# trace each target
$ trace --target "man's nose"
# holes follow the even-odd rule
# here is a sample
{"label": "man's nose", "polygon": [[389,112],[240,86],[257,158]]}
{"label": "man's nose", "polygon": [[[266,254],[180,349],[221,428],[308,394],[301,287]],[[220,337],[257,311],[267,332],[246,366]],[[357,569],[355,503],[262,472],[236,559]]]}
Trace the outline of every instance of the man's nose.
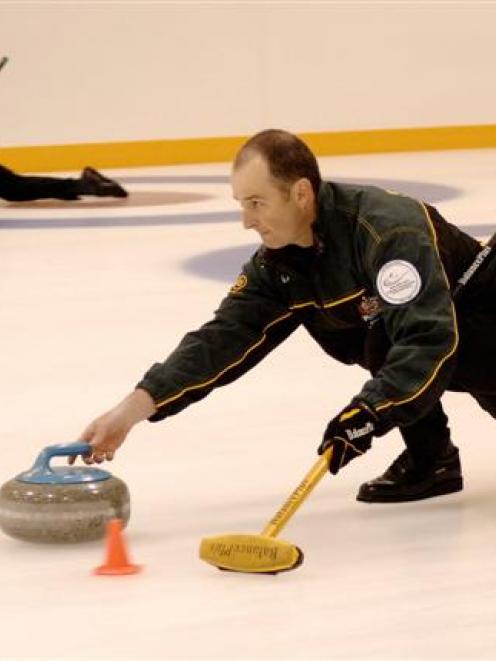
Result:
{"label": "man's nose", "polygon": [[245,211],[244,211],[242,215],[242,219],[243,225],[245,229],[253,229],[256,225],[256,221],[254,217],[249,212]]}

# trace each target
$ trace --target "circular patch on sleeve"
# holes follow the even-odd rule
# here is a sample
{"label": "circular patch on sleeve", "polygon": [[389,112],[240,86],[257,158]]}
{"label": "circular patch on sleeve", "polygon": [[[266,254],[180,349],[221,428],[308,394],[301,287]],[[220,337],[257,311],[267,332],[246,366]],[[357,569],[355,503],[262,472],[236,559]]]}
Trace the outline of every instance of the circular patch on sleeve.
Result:
{"label": "circular patch on sleeve", "polygon": [[247,278],[244,274],[240,274],[230,289],[231,293],[237,293],[244,289],[247,284]]}
{"label": "circular patch on sleeve", "polygon": [[383,265],[378,273],[376,282],[377,286],[377,290],[381,298],[390,304],[397,305],[409,302],[415,298],[419,292],[421,287],[421,277],[415,266],[408,262],[403,260],[392,260]]}

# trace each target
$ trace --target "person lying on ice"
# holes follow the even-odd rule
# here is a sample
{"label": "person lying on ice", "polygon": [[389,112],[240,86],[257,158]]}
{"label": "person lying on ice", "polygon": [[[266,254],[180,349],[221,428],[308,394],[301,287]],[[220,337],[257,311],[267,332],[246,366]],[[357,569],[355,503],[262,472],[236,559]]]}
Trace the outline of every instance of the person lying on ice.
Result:
{"label": "person lying on ice", "polygon": [[114,197],[121,198],[129,196],[127,191],[115,181],[104,176],[94,168],[85,167],[78,178],[49,177],[18,174],[5,166],[0,165],[0,197],[8,201],[30,201],[50,198],[71,201],[78,200],[82,196]]}

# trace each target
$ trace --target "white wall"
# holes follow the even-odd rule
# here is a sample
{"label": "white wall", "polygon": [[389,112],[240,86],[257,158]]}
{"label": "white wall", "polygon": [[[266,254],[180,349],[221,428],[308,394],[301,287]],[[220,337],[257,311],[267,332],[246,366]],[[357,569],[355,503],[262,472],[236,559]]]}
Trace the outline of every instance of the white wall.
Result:
{"label": "white wall", "polygon": [[0,75],[0,146],[238,135],[248,134],[271,125],[298,131],[314,131],[486,123],[496,123],[496,4],[483,2],[341,2],[337,3],[181,2],[14,2],[0,3],[0,54],[12,58]]}

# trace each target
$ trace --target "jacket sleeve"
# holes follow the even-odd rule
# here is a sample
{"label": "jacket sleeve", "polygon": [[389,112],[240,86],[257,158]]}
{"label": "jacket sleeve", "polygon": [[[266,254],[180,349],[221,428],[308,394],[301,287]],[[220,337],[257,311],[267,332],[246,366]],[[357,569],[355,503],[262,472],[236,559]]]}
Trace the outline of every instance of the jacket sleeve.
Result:
{"label": "jacket sleeve", "polygon": [[154,364],[136,386],[147,391],[154,399],[157,410],[149,421],[157,421],[179,412],[190,404],[203,398],[215,388],[230,383],[253,367],[295,330],[299,322],[278,294],[263,266],[257,263],[256,255],[245,267],[228,294],[222,301],[213,319],[194,331],[188,332],[177,347],[164,362]]}
{"label": "jacket sleeve", "polygon": [[[454,369],[458,337],[456,314],[449,289],[449,285],[438,252],[435,232],[426,211],[425,229],[413,226],[401,226],[382,236],[376,236],[375,244],[368,252],[366,272],[382,305],[382,316],[391,347],[381,368],[372,379],[366,382],[358,396],[373,406],[378,413],[383,424],[383,434],[394,426],[411,424],[428,412],[446,389]],[[403,265],[410,280],[401,294],[401,282],[395,289],[394,280]]]}

